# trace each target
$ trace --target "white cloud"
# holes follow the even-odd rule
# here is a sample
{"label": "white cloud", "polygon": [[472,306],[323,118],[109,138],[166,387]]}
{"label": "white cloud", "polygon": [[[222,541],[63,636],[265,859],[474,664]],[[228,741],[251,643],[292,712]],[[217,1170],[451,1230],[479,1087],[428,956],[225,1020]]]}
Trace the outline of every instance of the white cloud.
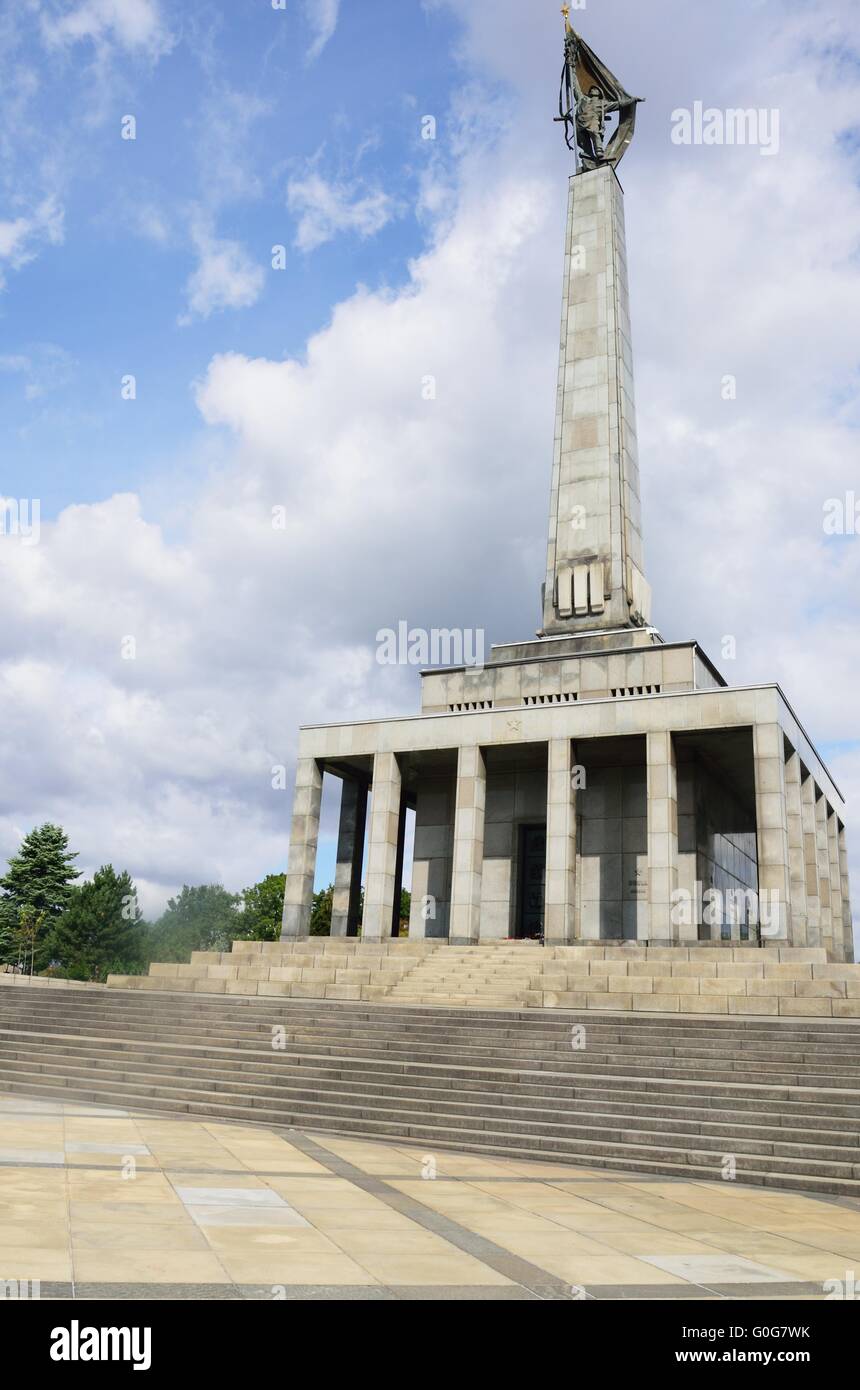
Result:
{"label": "white cloud", "polygon": [[24,397],[29,400],[40,398],[66,385],[72,377],[76,364],[74,358],[61,346],[49,343],[27,344],[25,351],[0,356],[0,372],[20,374],[24,379]]}
{"label": "white cloud", "polygon": [[0,289],[4,288],[6,282],[3,270],[4,261],[12,270],[17,270],[34,259],[40,246],[46,243],[56,245],[63,241],[64,212],[53,197],[46,197],[28,213],[9,220],[0,221]]}
{"label": "white cloud", "polygon": [[255,303],[263,287],[265,272],[262,267],[253,262],[240,244],[234,240],[216,238],[208,229],[197,226],[192,232],[192,239],[198,258],[198,264],[185,286],[189,315],[205,318],[219,310],[245,308]]}
{"label": "white cloud", "polygon": [[53,45],[72,44],[87,39],[99,45],[112,42],[129,51],[141,50],[154,57],[168,52],[173,45],[173,40],[162,14],[158,0],[79,0],[79,3],[64,3],[60,9],[42,17],[42,32],[47,42]]}
{"label": "white cloud", "polygon": [[196,151],[201,191],[210,210],[234,201],[246,203],[259,196],[262,186],[258,173],[260,138],[255,131],[255,124],[272,112],[272,103],[253,92],[248,92],[219,81],[213,84],[204,101],[197,126]]}
{"label": "white cloud", "polygon": [[137,234],[146,240],[161,246],[167,245],[171,238],[170,219],[164,210],[153,203],[131,205],[127,210],[128,221]]}
{"label": "white cloud", "polygon": [[31,230],[31,225],[28,219],[20,217],[12,221],[0,222],[0,258],[12,260],[20,257],[23,253],[24,244]]}
{"label": "white cloud", "polygon": [[339,16],[340,0],[305,0],[305,15],[313,36],[312,42],[307,54],[307,61],[312,62],[319,56],[335,32]]}
{"label": "white cloud", "polygon": [[333,239],[341,232],[353,232],[364,238],[371,237],[380,231],[397,214],[397,203],[380,189],[365,190],[362,184],[326,180],[316,172],[309,172],[306,177],[290,179],[287,190],[288,207],[299,219],[294,243],[300,250],[310,251]]}
{"label": "white cloud", "polygon": [[[271,789],[272,767],[291,764],[298,722],[397,711],[415,702],[414,673],[376,665],[375,632],[404,613],[450,615],[451,597],[428,598],[420,561],[450,547],[443,535],[451,513],[487,519],[487,570],[510,505],[510,476],[499,482],[490,509],[470,468],[478,428],[491,449],[516,436],[523,448],[529,432],[493,416],[491,403],[507,350],[503,342],[485,353],[486,381],[477,396],[462,386],[469,361],[477,360],[513,266],[542,223],[539,191],[515,184],[500,187],[489,238],[475,208],[450,244],[416,263],[411,290],[398,296],[360,294],[338,309],[332,326],[310,342],[306,362],[272,362],[231,355],[215,358],[199,389],[198,404],[208,425],[227,427],[237,442],[235,463],[200,494],[186,519],[187,541],[171,545],[132,496],[67,509],[32,548],[0,544],[0,573],[11,616],[3,640],[13,656],[0,667],[0,757],[14,791],[14,822],[20,826],[50,815],[68,825],[86,867],[108,856],[169,893],[183,880],[222,876],[232,888],[284,863],[290,794]],[[409,573],[378,564],[380,534],[411,538]],[[438,412],[421,400],[421,377],[430,368],[438,372],[451,408]],[[453,336],[447,330],[450,312],[469,292],[471,321]],[[287,529],[272,529],[272,506],[287,508]],[[121,641],[135,637],[135,660],[122,660]]]}

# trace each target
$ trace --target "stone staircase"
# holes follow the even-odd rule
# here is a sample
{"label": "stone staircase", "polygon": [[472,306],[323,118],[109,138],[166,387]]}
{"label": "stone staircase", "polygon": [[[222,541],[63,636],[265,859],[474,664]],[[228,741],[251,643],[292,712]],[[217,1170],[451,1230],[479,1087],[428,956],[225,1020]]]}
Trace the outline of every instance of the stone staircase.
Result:
{"label": "stone staircase", "polygon": [[825,949],[725,945],[654,947],[632,943],[542,947],[532,942],[499,941],[464,948],[437,941],[391,940],[379,943],[323,937],[286,942],[234,942],[232,952],[195,952],[189,964],[153,964],[147,977],[110,976],[111,988],[204,994],[397,1003],[477,1008],[558,1008],[654,1013],[860,1019],[860,965],[827,963]]}
{"label": "stone staircase", "polygon": [[441,943],[393,939],[380,943],[363,942],[354,938],[311,937],[296,941],[278,942],[234,941],[231,952],[193,952],[189,964],[153,963],[147,977],[109,975],[108,987],[176,992],[276,997],[354,1000],[383,998],[429,954],[438,949]]}
{"label": "stone staircase", "polygon": [[460,1007],[511,1007],[528,1005],[535,980],[545,963],[540,944],[528,942],[505,942],[479,947],[447,946],[423,957],[411,971],[404,972],[385,997],[391,1003],[416,1003]]}
{"label": "stone staircase", "polygon": [[[74,987],[52,989],[35,982],[26,988],[0,988],[0,1091],[184,1116],[302,1128],[419,1144],[432,1153],[446,1148],[718,1181],[731,1163],[736,1181],[860,1197],[860,1024],[830,1019],[751,1019],[474,1008],[231,995]],[[412,979],[416,985],[427,956],[415,953]]]}

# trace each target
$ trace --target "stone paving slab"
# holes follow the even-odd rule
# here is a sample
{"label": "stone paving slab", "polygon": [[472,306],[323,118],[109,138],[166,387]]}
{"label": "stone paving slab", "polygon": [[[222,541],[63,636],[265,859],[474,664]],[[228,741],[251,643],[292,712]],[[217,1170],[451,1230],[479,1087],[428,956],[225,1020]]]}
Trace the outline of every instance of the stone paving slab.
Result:
{"label": "stone paving slab", "polygon": [[823,1299],[829,1280],[847,1281],[860,1256],[860,1202],[722,1182],[664,1178],[446,1151],[430,1153],[407,1145],[217,1122],[0,1096],[0,1253],[0,1280],[39,1281],[41,1297],[51,1300],[522,1301],[618,1300]]}

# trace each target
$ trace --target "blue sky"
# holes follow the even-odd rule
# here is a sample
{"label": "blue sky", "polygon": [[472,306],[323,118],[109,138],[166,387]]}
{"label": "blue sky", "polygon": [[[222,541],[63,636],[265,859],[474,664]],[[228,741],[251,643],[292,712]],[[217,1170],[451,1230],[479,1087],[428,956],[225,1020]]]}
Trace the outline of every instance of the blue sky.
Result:
{"label": "blue sky", "polygon": [[[165,52],[157,60],[150,45],[105,50],[105,40],[46,45],[50,6],[19,13],[16,41],[5,62],[38,74],[39,89],[29,104],[26,126],[11,129],[12,164],[5,171],[7,208],[17,214],[54,187],[55,160],[62,166],[63,238],[22,266],[0,307],[5,371],[0,363],[0,436],[6,493],[29,496],[37,473],[44,517],[73,502],[96,500],[114,487],[140,489],[184,449],[194,451],[200,422],[189,387],[216,352],[229,350],[273,357],[302,354],[305,342],[356,284],[402,283],[407,258],[420,250],[424,235],[416,214],[416,180],[428,159],[418,120],[424,110],[444,110],[458,75],[450,57],[451,16],[378,0],[343,8],[334,41],[314,57],[315,27],[307,8],[294,0],[277,12],[261,0],[207,3],[164,9]],[[392,211],[376,235],[350,237],[347,255],[335,236],[306,252],[296,248],[297,214],[288,208],[288,188],[315,172],[354,203],[383,189]],[[248,264],[264,273],[259,293],[239,310],[188,311],[187,284],[199,259],[190,238],[197,222],[213,240],[239,243]],[[129,371],[138,378],[135,408],[120,398],[119,379]],[[271,248],[280,243],[289,250],[284,271],[271,269]],[[135,116],[136,139],[121,139],[122,117]]]}
{"label": "blue sky", "polygon": [[[16,0],[0,10],[0,493],[41,502],[40,544],[0,543],[3,643],[0,652],[0,858],[43,819],[64,823],[87,873],[106,860],[132,872],[150,916],[184,883],[219,881],[236,890],[285,864],[296,731],[299,724],[412,712],[419,701],[415,670],[376,664],[375,632],[397,626],[485,628],[488,642],[531,636],[538,622],[551,462],[565,199],[571,158],[553,121],[562,48],[558,2],[435,0],[219,0]],[[647,98],[624,169],[647,566],[658,624],[668,640],[698,638],[733,684],[778,680],[849,798],[860,799],[856,695],[860,537],[827,538],[821,522],[826,501],[859,489],[857,396],[860,305],[860,17],[840,0],[728,0],[711,8],[679,0],[592,0],[578,17],[583,33],[630,90]],[[773,158],[754,148],[679,147],[670,141],[672,111],[699,102],[779,111],[781,144]],[[335,804],[327,797],[319,879],[331,877]],[[724,636],[736,639],[736,660],[719,661]],[[725,374],[737,376],[737,400],[720,395]],[[435,141],[420,138],[423,115],[438,122]],[[120,381],[134,374],[137,398],[122,400]],[[287,247],[285,270],[270,266],[275,244]],[[439,384],[432,404],[420,395],[427,374]],[[274,506],[286,508],[287,528],[272,532]],[[287,768],[287,791],[271,787],[277,767]],[[137,139],[120,138],[131,114]]]}

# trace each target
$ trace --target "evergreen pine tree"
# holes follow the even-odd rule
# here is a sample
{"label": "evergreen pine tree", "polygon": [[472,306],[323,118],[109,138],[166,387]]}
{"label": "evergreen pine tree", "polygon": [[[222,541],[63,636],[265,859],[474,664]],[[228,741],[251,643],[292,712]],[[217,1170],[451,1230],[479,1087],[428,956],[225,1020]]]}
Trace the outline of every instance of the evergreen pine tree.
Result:
{"label": "evergreen pine tree", "polygon": [[54,926],[51,943],[51,956],[70,978],[89,980],[104,979],[110,970],[121,969],[125,961],[134,958],[139,948],[137,927],[142,915],[138,909],[135,888],[128,872],[117,874],[111,865],[100,867],[92,879],[73,889],[69,906]]}
{"label": "evergreen pine tree", "polygon": [[13,963],[17,960],[17,914],[12,900],[7,897],[0,897],[0,964]]}
{"label": "evergreen pine tree", "polygon": [[74,880],[80,876],[73,863],[78,854],[69,851],[68,837],[61,827],[47,823],[33,829],[23,840],[17,853],[10,858],[6,874],[0,880],[0,951],[3,959],[10,960],[10,931],[14,934],[17,930],[21,908],[32,908],[36,914],[45,913],[45,928],[36,947],[36,970],[42,969],[49,959],[50,928],[63,912],[73,891]]}

